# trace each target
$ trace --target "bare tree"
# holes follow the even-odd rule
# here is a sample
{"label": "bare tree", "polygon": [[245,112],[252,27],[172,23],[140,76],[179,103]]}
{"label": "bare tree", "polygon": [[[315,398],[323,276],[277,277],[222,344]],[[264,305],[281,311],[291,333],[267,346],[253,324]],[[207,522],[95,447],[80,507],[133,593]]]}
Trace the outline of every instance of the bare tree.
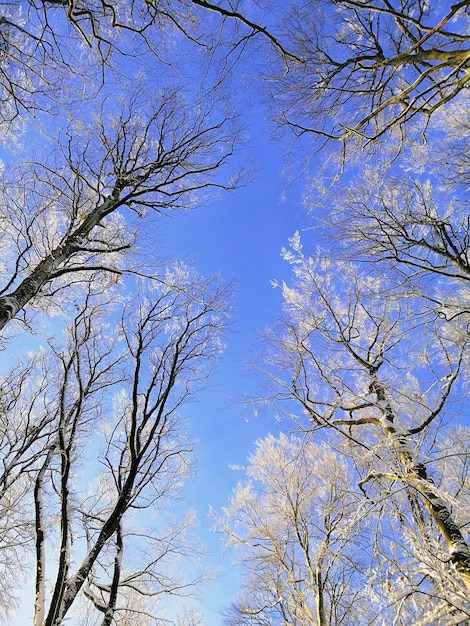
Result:
{"label": "bare tree", "polygon": [[[328,112],[332,117],[324,136],[346,142],[375,143],[374,160],[348,170],[348,176],[323,193],[321,175],[312,179],[306,206],[319,221],[325,247],[312,256],[304,254],[298,233],[284,253],[294,272],[292,284],[282,283],[286,316],[268,340],[275,348],[267,358],[266,369],[273,386],[271,401],[303,430],[327,440],[334,447],[344,440],[351,460],[350,479],[372,506],[370,516],[376,561],[368,583],[378,611],[387,611],[393,624],[466,623],[469,615],[468,599],[470,564],[467,474],[468,430],[460,428],[448,444],[449,421],[464,420],[468,364],[469,315],[468,114],[461,91],[467,79],[468,52],[456,29],[467,19],[468,3],[455,4],[436,28],[421,29],[414,19],[428,10],[424,5],[405,5],[415,12],[410,20],[400,18],[390,4],[340,2],[336,6],[352,10],[338,14],[334,23],[326,16],[311,44],[318,55],[345,52],[337,74],[332,70],[324,91],[311,94],[317,103],[335,99]],[[378,57],[347,57],[346,51],[363,46],[366,26],[371,38],[370,46],[384,46],[382,71],[371,69]],[[452,59],[430,49],[434,37],[441,50],[461,49],[467,60],[455,73]],[[418,58],[412,68],[402,47],[413,31],[420,46],[410,51]],[[401,130],[399,153],[393,139],[378,147],[377,141],[395,128]],[[294,123],[297,106],[306,101],[308,90],[299,90],[291,102]],[[379,38],[393,26],[403,28],[403,35],[391,37],[386,47]],[[394,67],[389,47],[395,47],[400,63]],[[320,108],[310,116],[316,124],[325,110]],[[333,128],[342,115],[354,121]],[[421,67],[420,52],[430,55]],[[312,124],[298,132],[320,129]],[[452,32],[445,28],[446,21],[454,26]],[[429,17],[441,5],[433,5]],[[341,24],[344,41],[338,39]],[[417,92],[404,94],[410,86]]]}
{"label": "bare tree", "polygon": [[[24,308],[63,305],[57,294],[64,283],[77,286],[86,268],[111,272],[117,277],[125,270],[123,255],[135,247],[139,219],[150,209],[160,213],[193,207],[209,188],[234,188],[241,180],[221,173],[239,141],[233,97],[229,107],[222,93],[225,77],[219,72],[218,53],[228,55],[225,39],[204,20],[194,19],[194,10],[213,16],[217,21],[243,24],[243,17],[233,8],[229,11],[208,3],[104,3],[48,2],[34,0],[17,3],[4,3],[0,27],[4,45],[0,73],[5,124],[23,124],[32,145],[42,146],[31,153],[17,145],[2,174],[1,248],[6,262],[1,271],[0,327],[20,316],[29,328]],[[6,141],[18,141],[18,126],[5,130]],[[250,28],[247,39],[260,30],[248,20],[244,28]],[[43,112],[54,112],[54,122]],[[19,166],[18,150],[25,163]],[[33,125],[29,112],[37,115]]]}
{"label": "bare tree", "polygon": [[431,466],[426,459],[444,433],[441,424],[466,379],[468,332],[461,318],[443,319],[432,309],[419,307],[419,298],[402,299],[385,277],[381,280],[359,270],[350,262],[330,260],[323,250],[316,259],[304,255],[298,234],[292,240],[292,249],[284,253],[294,269],[295,279],[293,286],[283,285],[286,313],[282,338],[278,341],[275,333],[271,340],[279,345],[269,369],[278,402],[298,402],[307,421],[295,417],[295,409],[287,408],[303,429],[329,432],[348,441],[359,468],[359,459],[366,459],[357,484],[365,499],[385,505],[390,519],[396,515],[405,528],[412,525],[426,548],[426,559],[420,557],[425,575],[421,582],[435,581],[435,600],[442,598],[443,583],[441,573],[444,562],[447,569],[444,577],[452,582],[444,597],[450,611],[466,617],[469,609],[464,599],[469,587],[470,549],[467,538],[467,528],[457,513],[454,497],[436,485]]}
{"label": "bare tree", "polygon": [[114,113],[103,108],[95,123],[85,130],[79,123],[69,126],[68,137],[54,162],[29,164],[28,171],[22,170],[16,183],[5,180],[2,186],[4,230],[2,236],[5,252],[11,262],[5,267],[0,299],[0,324],[2,328],[30,303],[44,305],[62,286],[78,283],[86,270],[101,270],[119,276],[125,269],[122,255],[133,246],[140,219],[150,210],[162,214],[189,208],[202,197],[200,193],[212,187],[230,187],[238,184],[236,179],[224,183],[212,179],[234,151],[234,135],[230,120],[212,116],[214,104],[207,100],[200,103],[198,112],[193,113],[177,92],[171,91],[145,102],[134,96]]}
{"label": "bare tree", "polygon": [[[191,532],[195,519],[191,512],[179,515],[176,506],[173,514],[165,516],[166,527],[155,526],[144,532],[126,529],[120,523],[112,541],[97,561],[83,588],[83,595],[92,605],[96,622],[102,625],[120,623],[127,619],[138,618],[141,623],[155,624],[166,621],[160,614],[168,613],[164,601],[169,597],[187,598],[195,594],[199,584],[209,581],[209,575],[204,566],[194,565],[192,575],[190,564],[200,563],[205,553]],[[84,601],[78,604],[78,614],[82,614]],[[183,618],[183,614],[178,612],[172,623]],[[160,489],[159,498],[165,497],[164,490]],[[172,621],[168,614],[167,623]],[[164,513],[160,508],[160,516]]]}
{"label": "bare tree", "polygon": [[[76,100],[79,92],[84,98],[86,79],[80,73],[77,55],[73,53],[73,44],[69,47],[60,31],[55,35],[45,15],[38,4],[26,2],[1,2],[0,7],[1,11],[0,26],[0,101],[2,105],[2,111],[0,115],[0,128],[4,136],[12,131],[16,134],[24,123],[22,117],[27,111],[34,115],[41,111],[46,111],[57,114],[59,104]],[[88,63],[87,71],[90,79],[95,72]]]}
{"label": "bare tree", "polygon": [[335,140],[344,145],[351,141],[355,149],[387,137],[394,129],[403,135],[423,132],[431,116],[460,95],[464,101],[469,78],[468,0],[454,3],[375,0],[334,0],[323,2],[312,0],[306,3],[292,3],[283,19],[283,24],[290,37],[290,48],[296,58],[281,79],[270,83],[279,122],[288,125],[297,136],[313,134],[325,141]]}
{"label": "bare tree", "polygon": [[[48,538],[57,542],[58,559],[50,605],[46,610],[44,558],[45,540],[37,542],[36,624],[60,624],[82,590],[104,616],[101,624],[110,624],[120,612],[120,592],[130,589],[150,598],[164,594],[182,593],[197,581],[178,581],[167,562],[173,554],[190,556],[195,550],[184,539],[188,523],[180,519],[181,528],[145,532],[153,545],[145,564],[132,571],[133,557],[126,547],[134,533],[127,525],[138,511],[158,510],[164,518],[164,502],[176,492],[190,465],[192,449],[178,417],[178,409],[203,383],[207,370],[204,364],[217,356],[220,350],[219,339],[226,312],[225,295],[217,286],[205,284],[179,266],[166,277],[170,286],[160,283],[146,286],[136,300],[125,305],[121,321],[120,336],[125,348],[111,363],[93,348],[94,341],[104,342],[102,327],[91,322],[88,308],[84,308],[76,331],[70,336],[70,345],[57,354],[63,365],[63,381],[59,390],[60,406],[56,438],[37,474],[35,496],[37,538],[42,538],[44,526],[43,501],[47,500],[48,517],[56,509],[59,522],[58,532]],[[93,372],[102,397],[97,405],[85,409],[84,402],[87,396],[86,371]],[[95,483],[91,493],[84,493],[82,458],[97,455],[101,470],[92,465],[86,469],[89,483]],[[114,371],[117,363],[122,383],[107,380],[109,370]],[[53,491],[46,487],[44,476],[48,476]]]}
{"label": "bare tree", "polygon": [[[0,121],[5,141],[16,145],[1,164],[0,269],[0,324],[3,344],[21,329],[40,333],[40,313],[58,314],[57,334],[68,321],[66,345],[56,336],[36,355],[20,363],[2,378],[0,495],[2,568],[14,580],[35,560],[35,624],[58,624],[79,604],[89,606],[90,619],[105,624],[137,619],[155,624],[159,598],[189,594],[206,575],[196,568],[186,577],[178,560],[202,555],[195,541],[187,537],[192,516],[166,516],[166,527],[134,528],[138,511],[159,512],[164,519],[163,499],[173,497],[190,469],[192,450],[176,411],[204,379],[202,363],[213,360],[219,349],[217,338],[225,323],[225,293],[215,285],[195,278],[181,267],[155,277],[155,252],[143,249],[141,233],[156,217],[190,209],[215,189],[233,189],[241,178],[225,174],[225,166],[237,147],[239,131],[234,102],[224,99],[221,87],[239,55],[256,33],[269,34],[235,9],[207,3],[45,2],[1,3],[0,30]],[[131,305],[124,306],[120,286],[128,273],[150,279]],[[0,587],[1,602],[11,606],[17,588]],[[119,334],[110,333],[105,317],[114,325],[118,306],[122,309]],[[177,623],[197,623],[198,617],[190,612]],[[128,402],[117,389],[128,387]],[[85,483],[93,482],[95,492],[87,492]]]}
{"label": "bare tree", "polygon": [[255,453],[250,456],[247,470],[248,482],[236,486],[229,506],[217,518],[217,529],[225,534],[228,546],[235,549],[242,568],[242,580],[239,599],[228,612],[226,624],[284,624],[316,626],[364,623],[368,612],[366,551],[362,552],[361,523],[369,504],[351,490],[346,459],[324,445],[318,445],[306,438],[282,435],[277,438],[270,436],[257,442]]}
{"label": "bare tree", "polygon": [[322,197],[315,191],[316,185],[312,185],[312,193],[308,201],[309,209],[317,215],[325,226],[324,235],[335,244],[332,253],[339,257],[358,260],[369,265],[369,271],[381,276],[385,274],[394,282],[394,292],[413,296],[420,295],[435,312],[448,319],[463,316],[462,323],[465,324],[469,298],[468,283],[470,276],[469,241],[468,164],[467,152],[469,144],[468,125],[468,114],[465,108],[455,105],[439,113],[430,126],[430,140],[406,147],[398,159],[390,163],[386,149],[373,163],[365,165],[347,181],[339,181],[336,189]]}
{"label": "bare tree", "polygon": [[222,83],[252,40],[263,39],[283,57],[288,54],[273,34],[256,21],[259,11],[256,3],[249,3],[245,14],[236,3],[219,4],[203,0],[170,0],[158,1],[134,0],[130,3],[121,0],[90,2],[86,0],[21,0],[21,2],[1,2],[0,37],[0,99],[2,106],[0,124],[3,131],[16,130],[32,114],[43,112],[53,113],[55,117],[70,114],[83,118],[82,112],[104,88],[115,94],[115,79],[132,81],[138,72],[152,72],[152,66],[175,68],[184,75],[195,79],[193,57],[197,57],[200,67],[204,65],[200,80],[208,81],[207,71],[216,77],[211,86]]}
{"label": "bare tree", "polygon": [[363,171],[363,179],[358,186],[351,186],[341,200],[341,209],[335,211],[335,222],[339,225],[340,218],[348,223],[349,237],[344,227],[337,231],[338,235],[351,244],[355,240],[355,253],[361,252],[364,258],[372,259],[398,271],[404,276],[440,276],[457,285],[464,285],[470,278],[468,247],[469,220],[467,203],[457,196],[445,198],[437,185],[432,185],[416,176],[403,174],[399,177],[390,172],[384,181],[377,171],[369,171]]}
{"label": "bare tree", "polygon": [[388,277],[408,295],[418,295],[428,299],[428,306],[444,317],[456,317],[463,313],[463,325],[468,307],[469,256],[468,181],[469,115],[465,103],[455,101],[436,113],[429,125],[428,140],[409,143],[398,157],[392,158],[386,147],[376,155],[375,163],[364,164],[360,169],[352,171],[349,180],[344,184],[340,181],[335,191],[322,197],[314,180],[308,200],[308,208],[327,224],[326,237],[335,244],[330,248],[333,255],[369,264],[369,270]]}
{"label": "bare tree", "polygon": [[[12,400],[7,412],[9,428],[2,431],[4,454],[3,487],[0,502],[2,509],[2,551],[14,546],[18,565],[26,564],[32,549],[35,554],[36,574],[35,624],[59,624],[78,603],[88,602],[103,624],[119,623],[127,615],[141,615],[143,619],[158,620],[158,601],[172,595],[188,596],[206,576],[202,567],[182,568],[182,562],[201,558],[202,551],[188,533],[194,517],[166,509],[168,502],[177,498],[180,486],[191,469],[193,446],[178,415],[179,408],[204,384],[212,363],[221,352],[220,335],[227,323],[227,292],[214,281],[201,280],[192,270],[180,264],[166,269],[166,274],[145,279],[135,299],[130,300],[116,284],[100,285],[92,274],[81,285],[86,294],[77,302],[75,318],[64,329],[65,343],[56,335],[40,362],[39,371],[47,371],[40,387],[30,378],[32,403],[25,389],[16,384],[18,366],[4,382],[12,381]],[[47,592],[47,580],[52,580],[52,592]],[[149,520],[158,514],[158,524]]]}
{"label": "bare tree", "polygon": [[[162,31],[168,23],[173,26],[195,44],[210,50],[221,41],[206,25],[212,15],[218,18],[218,22],[211,22],[211,26],[218,24],[220,29],[228,22],[234,25],[236,34],[230,41],[230,46],[244,48],[248,40],[257,35],[263,36],[286,58],[289,54],[272,32],[249,16],[254,12],[259,13],[257,2],[247,2],[215,3],[208,0],[192,0],[188,3],[177,0],[165,0],[165,2],[133,2],[131,6],[124,2],[117,0],[110,2],[100,0],[97,4],[86,1],[79,3],[68,0],[43,0],[44,5],[67,7],[67,16],[70,21],[86,38],[101,40],[103,27],[107,22],[116,30],[128,30],[145,36],[150,45],[148,32],[153,24],[157,23]],[[242,29],[242,33],[238,31],[237,27]]]}
{"label": "bare tree", "polygon": [[[358,484],[365,472],[370,471],[372,454],[357,454],[350,442],[329,436],[326,442],[317,445],[311,436],[281,436],[257,441],[255,453],[250,456],[247,471],[248,481],[236,486],[229,506],[216,516],[217,529],[224,533],[242,568],[239,599],[227,610],[225,623],[234,625],[313,624],[380,624],[384,622],[399,624],[459,623],[468,618],[469,610],[466,589],[456,581],[451,569],[443,565],[441,540],[429,525],[417,524],[414,515],[424,518],[425,513],[414,500],[411,512],[408,493],[402,489],[374,489],[374,499],[364,497]],[[468,478],[468,446],[464,442],[469,433],[459,430],[454,439],[447,440],[433,450],[436,484],[446,462],[445,474],[454,484],[446,483],[446,490],[460,524],[468,524],[468,490],[464,486]]]}

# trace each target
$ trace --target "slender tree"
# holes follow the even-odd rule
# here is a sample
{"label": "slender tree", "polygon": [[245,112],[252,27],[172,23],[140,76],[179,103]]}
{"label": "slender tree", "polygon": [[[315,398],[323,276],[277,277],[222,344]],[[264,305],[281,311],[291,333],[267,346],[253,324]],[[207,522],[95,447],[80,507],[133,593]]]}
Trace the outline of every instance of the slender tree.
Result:
{"label": "slender tree", "polygon": [[[173,557],[188,558],[197,554],[197,547],[186,538],[190,517],[177,520],[164,513],[165,503],[176,494],[190,467],[192,448],[178,416],[179,407],[202,385],[207,373],[206,365],[220,352],[219,336],[226,311],[225,292],[214,284],[205,283],[180,266],[169,272],[164,281],[146,285],[135,300],[124,304],[118,337],[99,318],[109,314],[109,308],[102,309],[93,289],[69,329],[67,346],[55,345],[54,351],[61,373],[58,379],[55,434],[40,461],[30,470],[35,482],[34,495],[36,549],[36,600],[35,625],[59,625],[80,599],[88,599],[102,616],[102,625],[114,623],[123,612],[132,612],[132,604],[125,601],[126,595],[139,594],[155,604],[155,598],[190,592],[201,578],[198,574],[186,581],[171,564]],[[162,519],[167,518],[169,526],[137,531],[135,524],[146,511],[159,513]],[[48,545],[54,545],[57,555],[51,595],[46,594],[46,576],[55,559],[47,558]],[[151,616],[156,608],[149,605],[139,608],[143,615]],[[139,561],[132,552],[137,549],[148,556]],[[57,531],[47,521],[54,517],[58,520]],[[84,459],[96,457],[99,463],[84,464]]]}
{"label": "slender tree", "polygon": [[194,516],[167,509],[168,501],[174,502],[193,462],[193,446],[178,415],[181,406],[204,385],[212,363],[221,352],[220,335],[226,325],[228,306],[226,288],[196,276],[194,271],[178,263],[159,275],[141,280],[138,293],[132,301],[120,286],[112,283],[101,284],[91,273],[79,283],[84,296],[75,303],[75,315],[69,325],[64,323],[64,340],[56,333],[34,358],[30,355],[28,367],[16,364],[2,382],[4,403],[2,438],[1,541],[1,566],[15,568],[17,584],[0,590],[1,601],[8,610],[23,583],[18,575],[35,554],[35,626],[60,624],[73,609],[90,604],[89,614],[103,625],[117,623],[127,615],[143,620],[157,620],[161,602],[170,595],[189,596],[206,577],[203,566],[181,566],[201,557],[202,551],[189,533]]}

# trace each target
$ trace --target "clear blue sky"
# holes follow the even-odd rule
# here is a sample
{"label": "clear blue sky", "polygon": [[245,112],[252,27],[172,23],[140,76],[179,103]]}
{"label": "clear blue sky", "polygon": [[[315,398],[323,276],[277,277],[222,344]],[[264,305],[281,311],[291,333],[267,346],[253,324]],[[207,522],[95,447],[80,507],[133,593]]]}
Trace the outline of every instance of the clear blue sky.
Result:
{"label": "clear blue sky", "polygon": [[[248,367],[247,361],[257,340],[257,333],[276,319],[281,311],[281,292],[271,286],[271,280],[288,276],[289,267],[281,258],[281,249],[296,230],[301,230],[310,223],[302,206],[299,185],[290,186],[280,171],[284,164],[280,148],[266,139],[267,133],[260,134],[254,141],[255,155],[258,170],[253,182],[246,187],[220,196],[217,202],[166,222],[159,233],[163,251],[172,256],[192,259],[200,272],[207,276],[220,272],[223,278],[236,281],[234,331],[226,339],[226,351],[208,390],[200,395],[197,401],[184,409],[192,432],[199,441],[197,452],[199,470],[197,479],[191,481],[186,490],[187,503],[198,510],[202,538],[212,553],[211,565],[220,568],[218,579],[206,588],[206,599],[201,608],[207,626],[217,626],[222,620],[217,611],[236,599],[237,576],[228,554],[223,554],[222,537],[211,532],[213,523],[208,517],[209,505],[218,510],[227,504],[233,487],[244,475],[228,466],[244,466],[256,439],[276,430],[278,426],[274,415],[265,414],[256,418],[251,407],[242,405],[243,396],[256,396],[260,381]],[[263,128],[261,107],[257,112],[253,128]]]}

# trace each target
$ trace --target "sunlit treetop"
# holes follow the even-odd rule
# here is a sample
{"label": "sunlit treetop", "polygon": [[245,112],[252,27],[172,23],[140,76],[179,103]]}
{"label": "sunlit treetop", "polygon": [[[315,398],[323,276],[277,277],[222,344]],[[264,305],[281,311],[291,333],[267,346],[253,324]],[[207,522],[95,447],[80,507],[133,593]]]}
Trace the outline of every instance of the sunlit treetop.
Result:
{"label": "sunlit treetop", "polygon": [[283,24],[294,56],[287,73],[278,81],[271,84],[279,124],[289,126],[298,137],[315,135],[325,142],[332,140],[362,148],[373,142],[389,138],[392,132],[402,136],[424,132],[431,116],[454,99],[465,95],[470,79],[469,0],[454,3],[399,0],[311,0],[305,3],[293,2]]}

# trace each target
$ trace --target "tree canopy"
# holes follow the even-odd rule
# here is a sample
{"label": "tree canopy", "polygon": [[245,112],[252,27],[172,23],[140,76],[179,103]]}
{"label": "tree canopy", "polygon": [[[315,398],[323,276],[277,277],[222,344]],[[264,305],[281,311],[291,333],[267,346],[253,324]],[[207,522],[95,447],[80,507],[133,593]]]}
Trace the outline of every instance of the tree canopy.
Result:
{"label": "tree canopy", "polygon": [[190,399],[204,388],[221,353],[232,310],[232,284],[200,274],[190,263],[163,258],[155,242],[159,223],[251,182],[250,132],[244,126],[252,103],[260,103],[284,157],[279,166],[303,186],[308,229],[293,224],[291,240],[282,252],[287,274],[275,282],[283,308],[277,325],[267,318],[254,368],[265,384],[261,406],[278,420],[278,432],[260,439],[229,505],[214,519],[237,553],[244,576],[239,596],[225,614],[227,624],[331,625],[348,624],[458,624],[470,621],[469,460],[466,395],[469,377],[469,119],[468,114],[470,1],[312,0],[287,2],[179,0],[23,0],[0,3],[0,130],[2,137],[0,172],[0,330],[5,359],[0,372],[0,567],[0,606],[10,615],[26,578],[34,576],[34,626],[57,626],[70,618],[81,624],[201,624],[200,616],[184,603],[168,617],[165,600],[190,595],[209,579],[202,548],[190,532],[195,516],[177,501],[194,464],[194,445],[182,416]]}

